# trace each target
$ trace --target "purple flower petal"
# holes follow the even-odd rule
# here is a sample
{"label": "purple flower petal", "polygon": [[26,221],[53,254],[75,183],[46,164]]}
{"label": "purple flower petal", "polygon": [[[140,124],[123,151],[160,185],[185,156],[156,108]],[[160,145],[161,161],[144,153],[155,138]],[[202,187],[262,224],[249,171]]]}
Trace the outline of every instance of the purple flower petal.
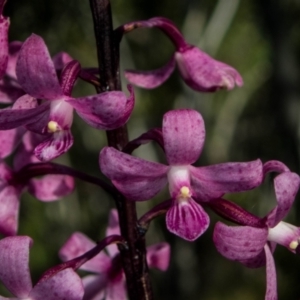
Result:
{"label": "purple flower petal", "polygon": [[266,265],[266,261],[265,252],[263,249],[259,254],[254,257],[243,260],[239,260],[242,264],[249,268],[259,268]]}
{"label": "purple flower petal", "polygon": [[[300,232],[300,228],[288,223],[281,221],[275,227],[271,228],[269,228],[268,237],[268,242],[269,240],[272,244],[279,244],[285,247],[289,250],[294,253],[298,253],[299,245]],[[273,250],[272,248],[271,246],[271,250]]]}
{"label": "purple flower petal", "polygon": [[99,162],[101,171],[109,178],[111,179],[113,183],[120,192],[130,200],[138,201],[147,200],[155,196],[167,183],[167,172],[169,168],[161,164],[140,159],[121,152],[111,147],[104,147],[100,153]]}
{"label": "purple flower petal", "polygon": [[193,241],[195,240],[206,231],[209,225],[209,217],[200,205],[199,205],[191,198],[185,201],[179,201],[175,200],[173,205],[168,211],[166,215],[166,224],[169,231],[180,237],[189,241]]}
{"label": "purple flower petal", "polygon": [[31,118],[27,120],[21,125],[25,125],[25,127],[31,131],[38,133],[44,133],[44,129],[48,121],[50,110],[50,103],[45,103],[39,106],[36,98],[34,98],[27,94],[26,94],[16,100],[12,108],[14,110],[21,111],[25,110],[32,111],[32,109],[36,109],[36,114],[34,118]]}
{"label": "purple flower petal", "polygon": [[201,115],[196,110],[181,109],[183,110],[175,110],[167,112],[164,116],[163,121],[163,136],[166,155],[169,165],[188,165],[194,163],[198,158],[201,153],[205,137],[205,131],[204,122]]}
{"label": "purple flower petal", "polygon": [[175,56],[179,69],[184,80],[192,89],[203,92],[213,92],[220,89],[225,89],[229,90],[233,89],[235,85],[239,86],[243,86],[243,81],[241,76],[235,69],[228,65],[219,61],[215,60],[207,54],[196,47],[190,45],[190,48],[185,49],[181,51],[176,52]]}
{"label": "purple flower petal", "polygon": [[125,300],[127,299],[126,294],[125,280],[123,272],[119,274],[115,277],[112,280],[108,281],[108,284],[106,288],[106,293],[105,300],[117,300],[115,299],[121,300]]}
{"label": "purple flower petal", "polygon": [[[16,71],[16,65],[19,54],[19,52],[23,43],[19,41],[14,41],[9,43],[9,55],[8,62],[6,70],[6,74],[12,78],[13,79],[17,79],[15,69]],[[19,84],[18,86],[20,87]]]}
{"label": "purple flower petal", "polygon": [[0,102],[3,103],[12,103],[22,96],[25,93],[16,82],[14,79],[3,77],[2,81],[1,79],[0,82]]}
{"label": "purple flower petal", "polygon": [[18,151],[15,153],[13,163],[13,167],[14,171],[19,171],[21,168],[30,163],[40,162],[40,160],[34,155],[33,151],[36,145],[40,144],[45,138],[45,136],[39,135],[29,131],[27,131],[24,135],[21,144],[18,148]]}
{"label": "purple flower petal", "polygon": [[[59,253],[60,258],[64,261],[68,261],[85,253],[95,247],[96,243],[91,240],[83,234],[79,232],[75,232],[71,236],[60,250]],[[101,252],[93,258],[82,265],[79,269],[98,273],[106,273],[111,265],[111,259],[103,252]]]}
{"label": "purple flower petal", "polygon": [[280,173],[284,172],[288,172],[290,171],[288,167],[280,161],[272,160],[273,161],[269,161],[265,163],[264,162],[263,169],[264,175],[265,177],[267,173],[274,172]]}
{"label": "purple flower petal", "polygon": [[18,234],[17,233],[18,226],[19,204],[20,190],[12,186],[8,186],[3,187],[0,191],[0,233],[1,233],[7,236],[14,235]]}
{"label": "purple flower petal", "polygon": [[144,88],[148,89],[152,89],[157,87],[164,83],[170,76],[174,70],[175,66],[175,60],[174,55],[173,55],[166,65],[161,68],[155,70],[147,71],[126,70],[125,73],[125,77],[128,81],[134,85]]}
{"label": "purple flower petal", "polygon": [[257,228],[246,226],[228,226],[218,221],[215,226],[213,236],[213,240],[218,251],[225,257],[231,260],[243,261],[249,259],[253,258],[260,254],[264,247],[267,242],[268,230],[267,228]]}
{"label": "purple flower petal", "polygon": [[52,59],[54,65],[56,70],[62,70],[64,66],[68,63],[74,59],[67,53],[65,52],[60,52],[56,54]]}
{"label": "purple flower petal", "polygon": [[9,18],[3,17],[1,14],[0,19],[0,78],[2,78],[5,73],[7,67],[8,61],[8,32],[10,23]]}
{"label": "purple flower petal", "polygon": [[300,183],[300,178],[296,173],[288,172],[284,172],[276,177],[274,180],[274,185],[277,202],[277,206],[268,214],[267,219],[268,226],[272,228],[278,224],[288,213],[294,201],[296,195],[298,191]]}
{"label": "purple flower petal", "polygon": [[147,247],[147,261],[149,268],[156,268],[162,271],[166,271],[168,269],[170,260],[170,250],[171,252],[170,245],[167,243],[159,243]]}
{"label": "purple flower petal", "polygon": [[38,103],[36,99],[31,96],[27,94],[25,94],[16,100],[13,105],[12,109],[18,110],[25,109],[30,109],[38,107]]}
{"label": "purple flower petal", "polygon": [[4,161],[0,161],[0,185],[3,189],[4,185],[8,184],[8,181],[13,178],[13,173],[11,169]]}
{"label": "purple flower petal", "polygon": [[42,161],[48,161],[53,159],[63,154],[69,150],[69,149],[73,144],[73,137],[70,130],[61,130],[63,131],[58,131],[52,134],[46,139],[37,146],[34,150],[34,154]]}
{"label": "purple flower petal", "polygon": [[47,48],[42,38],[37,35],[33,34],[23,43],[16,66],[16,72],[19,83],[26,93],[36,98],[50,100],[58,99],[63,96],[63,94],[57,77],[55,68]]}
{"label": "purple flower petal", "polygon": [[134,106],[134,95],[132,87],[128,85],[128,90],[130,91],[130,95],[128,99],[124,93],[120,91],[115,91],[107,92],[87,97],[65,100],[73,106],[82,119],[90,125],[98,129],[105,130],[111,130],[119,127],[125,124],[129,118]]}
{"label": "purple flower petal", "polygon": [[2,159],[8,156],[13,152],[20,142],[21,138],[24,134],[26,130],[24,128],[20,127],[19,128],[2,131],[0,131],[0,158]]}
{"label": "purple flower petal", "polygon": [[[119,222],[118,213],[116,209],[112,209],[110,212],[109,217],[108,226],[106,230],[106,236],[115,235],[120,235],[120,231]],[[119,251],[117,245],[113,244],[108,246],[107,245],[106,249],[111,257],[114,257]]]}
{"label": "purple flower petal", "polygon": [[96,276],[90,275],[92,276],[87,276],[83,278],[83,282],[85,289],[85,299],[92,299],[119,300],[126,300],[126,295],[125,280],[122,272],[117,274],[113,279],[107,277],[103,274]]}
{"label": "purple flower petal", "polygon": [[35,108],[29,109],[4,109],[0,110],[0,130],[6,130],[11,129],[28,124],[32,123],[36,121],[40,118],[40,114],[44,112],[49,109],[49,105],[43,104]]}
{"label": "purple flower petal", "polygon": [[0,279],[8,290],[14,295],[19,298],[26,298],[31,290],[32,286],[30,274],[29,269],[29,249],[32,244],[32,239],[26,236],[17,236],[15,237],[9,237],[5,238],[0,241]]}
{"label": "purple flower petal", "polygon": [[265,300],[277,300],[277,284],[276,271],[274,259],[272,254],[268,246],[269,245],[265,245],[264,250],[265,250],[266,262],[266,277],[267,285],[265,297]]}
{"label": "purple flower petal", "polygon": [[82,282],[80,278],[71,268],[67,268],[57,273],[53,276],[48,279],[38,283],[32,290],[29,295],[30,299],[41,300],[66,300],[64,299],[73,300],[79,300],[83,299],[84,291]]}
{"label": "purple flower petal", "polygon": [[[47,126],[49,122],[50,116],[50,106],[47,107],[49,108],[40,114],[38,119],[33,122],[30,123],[25,125],[25,128],[30,131],[39,135],[43,135],[43,139],[45,139],[45,132],[47,132]],[[43,105],[47,105],[47,102],[46,104]]]}
{"label": "purple flower petal", "polygon": [[107,274],[102,274],[98,275],[89,275],[82,278],[82,281],[84,286],[85,294],[84,293],[85,299],[105,299],[105,295],[106,289],[108,283],[108,279],[106,275]]}
{"label": "purple flower petal", "polygon": [[73,177],[65,175],[47,175],[40,179],[31,179],[28,188],[28,192],[30,193],[38,199],[45,202],[54,201],[60,199],[60,198],[70,194],[74,189],[75,186]]}
{"label": "purple flower petal", "polygon": [[257,187],[262,181],[262,164],[259,158],[258,160],[241,163],[226,163],[203,167],[190,167],[192,188],[194,192],[193,196],[198,201],[208,201],[212,199],[220,198],[224,193],[245,191]]}

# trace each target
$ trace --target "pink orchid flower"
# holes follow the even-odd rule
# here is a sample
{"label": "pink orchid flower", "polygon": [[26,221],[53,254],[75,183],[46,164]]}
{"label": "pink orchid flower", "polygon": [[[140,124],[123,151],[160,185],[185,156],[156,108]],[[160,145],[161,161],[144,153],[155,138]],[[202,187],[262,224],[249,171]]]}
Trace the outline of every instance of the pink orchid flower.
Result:
{"label": "pink orchid flower", "polygon": [[[35,149],[35,154],[40,160],[45,161],[53,159],[66,152],[73,145],[73,137],[70,130],[73,120],[73,109],[90,125],[98,129],[109,130],[119,127],[126,123],[130,115],[134,105],[134,97],[132,88],[128,87],[131,94],[128,100],[124,93],[120,91],[114,91],[75,99],[70,96],[71,91],[77,77],[80,67],[78,62],[74,61],[68,62],[69,67],[62,76],[60,82],[57,76],[54,63],[42,38],[33,34],[24,42],[19,53],[16,67],[16,71],[18,82],[22,88],[27,94],[18,99],[19,107],[14,107],[11,109],[4,109],[0,111],[0,130],[7,130],[21,126],[25,126],[30,130],[48,136]],[[35,107],[28,107],[28,99],[32,101],[39,98],[45,102]]]}
{"label": "pink orchid flower", "polygon": [[[89,275],[83,278],[83,282],[85,290],[84,300],[100,299],[113,300],[126,300],[126,294],[125,277],[122,269],[120,256],[116,245],[111,245],[107,247],[108,255],[102,252],[81,266],[80,269],[94,273],[97,275]],[[65,261],[69,260],[75,257],[79,256],[93,248],[96,244],[83,234],[78,232],[73,234],[61,249],[60,252],[60,257]],[[147,247],[147,261],[150,268],[156,268],[164,271],[168,268],[170,257],[170,246],[166,243],[160,243]],[[109,224],[106,232],[106,236],[119,235],[120,231],[117,211],[114,209],[110,211]]]}
{"label": "pink orchid flower", "polygon": [[66,299],[71,300],[81,300],[83,297],[84,291],[81,279],[74,271],[72,268],[67,268],[55,273],[50,277],[43,279],[41,278],[37,284],[33,286],[29,270],[29,249],[32,245],[32,239],[26,236],[6,237],[0,241],[0,279],[4,285],[15,297],[8,298],[0,296],[0,299],[17,299],[40,300],[62,300]]}
{"label": "pink orchid flower", "polygon": [[274,186],[277,203],[276,207],[269,212],[264,219],[264,225],[260,227],[244,226],[229,226],[219,222],[215,226],[213,238],[217,249],[223,256],[229,259],[238,261],[249,267],[254,268],[260,267],[266,264],[266,269],[267,287],[265,297],[266,300],[277,300],[277,285],[275,264],[272,253],[275,249],[276,245],[279,244],[284,246],[294,253],[300,253],[300,228],[282,221],[288,213],[291,208],[300,185],[300,178],[297,174],[290,171],[286,166],[279,162],[275,161],[269,161],[264,166],[264,173],[274,171],[282,173],[274,178]]}
{"label": "pink orchid flower", "polygon": [[26,164],[38,162],[38,159],[34,156],[32,151],[34,147],[39,141],[37,136],[30,132],[27,132],[24,136],[22,141],[17,150],[14,159],[14,164],[13,169],[7,166],[4,162],[0,162],[0,233],[7,235],[16,235],[18,228],[18,221],[20,201],[21,194],[27,189],[29,193],[41,201],[48,202],[57,200],[69,194],[73,191],[75,186],[73,177],[66,175],[46,175],[40,178],[20,178],[20,173],[19,172]]}
{"label": "pink orchid flower", "polygon": [[[165,114],[163,119],[162,136],[157,136],[157,141],[162,139],[168,165],[147,161],[121,152],[111,147],[106,147],[101,151],[99,161],[101,170],[112,182],[119,191],[130,201],[141,201],[150,199],[162,190],[165,185],[169,182],[169,189],[173,203],[166,215],[166,224],[169,231],[187,240],[192,241],[196,239],[205,232],[209,225],[209,217],[200,204],[220,197],[226,193],[244,191],[254,188],[262,182],[262,164],[260,160],[240,163],[225,163],[203,167],[195,167],[191,164],[196,162],[203,148],[205,137],[205,130],[203,118],[197,111],[184,109],[170,111]],[[149,138],[155,134],[159,135],[159,131],[149,131]],[[142,136],[143,141],[147,139],[147,133]]]}
{"label": "pink orchid flower", "polygon": [[[167,64],[161,68],[150,71],[142,71],[128,70],[125,72],[125,76],[129,82],[140,87],[151,89],[159,86],[167,80],[174,71],[176,64],[182,77],[186,84],[196,91],[205,92],[213,92],[220,89],[225,89],[230,90],[236,86],[242,86],[243,82],[242,78],[238,72],[232,67],[224,63],[214,59],[200,49],[195,46],[188,44],[176,26],[168,19],[160,17],[156,17],[145,21],[139,21],[133,22],[136,28],[145,27],[147,28],[156,27],[162,30],[171,40],[177,49]],[[130,27],[131,23],[127,25]]]}

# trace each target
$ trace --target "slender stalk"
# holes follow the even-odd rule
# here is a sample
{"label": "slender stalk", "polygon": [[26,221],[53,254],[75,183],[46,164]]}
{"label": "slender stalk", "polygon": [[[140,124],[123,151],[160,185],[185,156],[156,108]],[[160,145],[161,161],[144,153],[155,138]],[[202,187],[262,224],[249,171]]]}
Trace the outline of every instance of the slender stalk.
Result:
{"label": "slender stalk", "polygon": [[[136,207],[134,202],[128,201],[120,194],[115,200],[118,211],[121,234],[127,242],[128,248],[119,248],[121,256],[123,268],[126,276],[128,295],[130,300],[149,300],[153,299],[146,257],[145,239],[139,235],[137,224],[137,220]],[[95,34],[96,39],[100,81],[100,87],[96,90],[100,93],[106,91],[121,90],[121,85],[119,73],[119,44],[113,33],[112,19],[110,1],[108,0],[89,0],[93,17]],[[109,145],[120,150],[127,144],[128,140],[127,128],[124,126],[115,130],[107,131],[107,139]]]}
{"label": "slender stalk", "polygon": [[113,244],[121,244],[121,246],[126,248],[126,245],[124,240],[121,236],[117,235],[112,235],[105,238],[98,243],[95,247],[83,254],[71,260],[62,263],[53,267],[45,272],[41,277],[38,282],[39,283],[40,283],[48,279],[56,274],[61,271],[67,268],[71,268],[75,270],[79,269],[83,264],[94,257],[98,254],[107,246]]}
{"label": "slender stalk", "polygon": [[113,186],[98,178],[87,174],[83,172],[74,169],[70,167],[50,162],[44,163],[34,163],[26,165],[22,169],[15,173],[11,179],[13,181],[20,184],[25,184],[32,178],[45,175],[52,174],[68,175],[79,179],[99,186],[113,197],[118,195],[117,190]]}

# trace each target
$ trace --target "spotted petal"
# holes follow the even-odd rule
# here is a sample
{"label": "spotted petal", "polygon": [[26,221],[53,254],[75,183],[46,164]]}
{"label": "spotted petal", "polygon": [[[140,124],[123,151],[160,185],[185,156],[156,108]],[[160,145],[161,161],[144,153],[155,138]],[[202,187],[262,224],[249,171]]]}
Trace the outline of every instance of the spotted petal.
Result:
{"label": "spotted petal", "polygon": [[26,236],[17,236],[15,237],[9,237],[5,238],[0,241],[0,279],[8,290],[14,295],[19,298],[26,298],[31,290],[32,288],[31,277],[29,271],[29,249],[32,244],[32,239]]}
{"label": "spotted petal", "polygon": [[57,273],[48,279],[40,282],[33,288],[29,295],[30,299],[41,300],[53,300],[51,299],[61,300],[70,299],[75,300],[79,300],[83,299],[84,291],[82,282],[80,278],[71,268],[67,268]]}
{"label": "spotted petal", "polygon": [[[83,254],[87,252],[96,246],[96,243],[91,240],[83,234],[79,232],[72,233],[72,235],[60,250],[59,255],[63,261],[70,260]],[[104,252],[100,252],[100,253],[90,260],[81,266],[80,269],[97,273],[106,273],[109,268],[111,264],[111,260]]]}
{"label": "spotted petal", "polygon": [[26,93],[36,98],[50,100],[59,99],[63,94],[56,73],[54,65],[45,43],[39,35],[32,34],[22,45],[16,67],[16,72],[19,83]]}
{"label": "spotted petal", "polygon": [[144,160],[121,152],[111,147],[105,147],[100,153],[100,158],[99,162],[101,171],[109,178],[111,179],[113,183],[120,192],[130,200],[138,201],[147,200],[155,196],[167,183],[167,175],[168,167],[161,164]]}
{"label": "spotted petal", "polygon": [[156,268],[165,272],[168,268],[170,260],[170,245],[167,243],[159,243],[147,247],[147,261],[149,268]]}
{"label": "spotted petal", "polygon": [[254,258],[260,254],[264,247],[267,242],[268,230],[267,228],[257,228],[246,226],[228,226],[220,222],[215,225],[213,236],[213,240],[218,251],[225,257],[231,260],[243,261]]}
{"label": "spotted petal", "polygon": [[186,201],[175,201],[174,205],[169,209],[166,215],[166,224],[169,231],[180,237],[189,241],[193,241],[195,240],[206,231],[209,225],[209,217],[200,205],[190,198]]}
{"label": "spotted petal", "polygon": [[74,59],[67,53],[65,52],[60,52],[56,54],[52,59],[54,65],[56,70],[61,71],[67,63],[68,63]]}
{"label": "spotted petal", "polygon": [[0,18],[0,78],[2,78],[5,73],[7,67],[8,61],[8,31],[10,23],[9,19],[1,15]]}
{"label": "spotted petal", "polygon": [[40,114],[41,114],[49,109],[48,105],[43,104],[35,108],[29,109],[11,109],[9,108],[0,110],[0,130],[5,130],[12,129],[17,127],[26,125],[36,121],[40,118]]}
{"label": "spotted petal", "polygon": [[91,126],[103,130],[110,130],[115,129],[125,124],[129,118],[134,106],[134,95],[132,87],[128,86],[128,88],[131,94],[128,99],[124,93],[120,91],[115,91],[107,92],[91,96],[81,98],[71,99],[65,101],[73,106],[82,119],[86,122]]}
{"label": "spotted petal", "polygon": [[144,88],[148,89],[152,89],[157,87],[164,83],[170,76],[174,70],[175,66],[175,61],[174,56],[172,56],[168,63],[164,66],[158,69],[149,71],[145,71],[127,70],[125,72],[125,76],[128,81],[134,85]]}
{"label": "spotted petal", "polygon": [[276,226],[281,220],[283,220],[288,213],[293,203],[300,184],[300,180],[299,176],[295,173],[289,172],[284,172],[277,176],[274,180],[274,185],[277,202],[277,206],[269,213],[267,218],[268,220],[268,226],[272,228]]}
{"label": "spotted petal", "polygon": [[[9,56],[8,63],[6,71],[6,74],[12,78],[13,79],[17,79],[15,71],[16,71],[16,65],[19,54],[19,52],[23,43],[19,41],[14,41],[9,43]],[[20,87],[19,84],[18,87]]]}
{"label": "spotted petal", "polygon": [[193,163],[197,160],[201,153],[205,137],[205,130],[203,118],[196,110],[181,109],[183,110],[175,110],[167,112],[164,116],[163,121],[163,136],[166,155],[169,165],[188,165]]}
{"label": "spotted petal", "polygon": [[21,138],[24,134],[26,130],[22,126],[18,128],[2,131],[0,131],[0,158],[2,159],[6,157],[12,153],[21,141]]}
{"label": "spotted petal", "polygon": [[20,191],[16,188],[12,186],[8,185],[1,188],[0,193],[0,232],[6,236],[15,235],[17,234],[18,226],[19,204]]}
{"label": "spotted petal", "polygon": [[31,179],[28,188],[28,192],[30,193],[38,199],[45,202],[57,200],[69,194],[73,191],[75,186],[73,177],[65,175],[47,175],[42,178],[38,179]]}
{"label": "spotted petal", "polygon": [[267,174],[267,173],[274,172],[280,173],[285,172],[290,172],[289,168],[286,165],[279,161],[273,160],[269,161],[267,161],[267,162],[263,164],[263,168],[264,176],[268,175]]}
{"label": "spotted petal", "polygon": [[194,196],[197,201],[207,201],[213,199],[219,198],[226,193],[233,192],[239,192],[249,190],[254,188],[261,184],[263,175],[262,170],[262,164],[260,160],[241,163],[226,163],[203,167],[190,167],[192,187],[194,192]]}
{"label": "spotted petal", "polygon": [[272,253],[269,248],[268,245],[265,245],[264,250],[265,250],[266,262],[266,275],[267,287],[266,291],[265,300],[277,300],[277,284],[276,271],[274,259]]}
{"label": "spotted petal", "polygon": [[203,92],[213,92],[220,89],[225,89],[229,90],[233,89],[235,85],[242,86],[243,82],[242,78],[236,70],[230,66],[224,63],[218,61],[214,59],[207,54],[196,47],[190,45],[190,47],[181,51],[176,52],[175,56],[179,69],[184,80],[192,89]]}

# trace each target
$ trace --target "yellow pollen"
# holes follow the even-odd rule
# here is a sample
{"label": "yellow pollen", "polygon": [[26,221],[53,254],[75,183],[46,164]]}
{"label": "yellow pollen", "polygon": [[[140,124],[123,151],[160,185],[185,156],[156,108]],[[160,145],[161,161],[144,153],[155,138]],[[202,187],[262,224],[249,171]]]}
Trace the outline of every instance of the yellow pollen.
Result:
{"label": "yellow pollen", "polygon": [[181,193],[180,196],[181,197],[185,198],[189,198],[191,196],[190,193],[190,189],[188,187],[184,186],[182,188],[181,186],[180,193]]}
{"label": "yellow pollen", "polygon": [[297,241],[293,241],[289,244],[289,248],[293,250],[294,250],[298,247],[299,243]]}
{"label": "yellow pollen", "polygon": [[48,128],[48,132],[53,133],[54,133],[58,130],[58,126],[57,122],[53,121],[49,121],[47,126]]}

